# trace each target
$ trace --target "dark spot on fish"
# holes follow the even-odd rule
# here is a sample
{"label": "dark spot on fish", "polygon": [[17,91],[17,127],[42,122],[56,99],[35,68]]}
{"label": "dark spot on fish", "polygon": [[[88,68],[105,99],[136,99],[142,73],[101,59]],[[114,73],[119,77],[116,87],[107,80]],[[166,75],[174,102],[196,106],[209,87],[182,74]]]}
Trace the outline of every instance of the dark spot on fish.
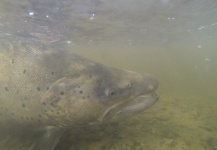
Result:
{"label": "dark spot on fish", "polygon": [[51,75],[54,75],[54,72],[51,72]]}
{"label": "dark spot on fish", "polygon": [[41,118],[41,115],[40,114],[37,116]]}
{"label": "dark spot on fish", "polygon": [[12,64],[14,64],[14,59],[12,59]]}
{"label": "dark spot on fish", "polygon": [[45,88],[48,90],[49,90],[49,87]]}
{"label": "dark spot on fish", "polygon": [[5,91],[9,91],[8,87],[5,87]]}
{"label": "dark spot on fish", "polygon": [[89,78],[92,78],[92,75],[89,75]]}
{"label": "dark spot on fish", "polygon": [[112,91],[110,93],[111,96],[115,96],[116,94],[116,92]]}
{"label": "dark spot on fish", "polygon": [[28,116],[27,118],[26,116],[26,120],[29,120]]}
{"label": "dark spot on fish", "polygon": [[46,103],[45,102],[41,103],[45,106],[46,106]]}
{"label": "dark spot on fish", "polygon": [[35,119],[31,118],[29,119],[33,120]]}
{"label": "dark spot on fish", "polygon": [[23,115],[22,117],[21,115],[21,119],[24,119]]}
{"label": "dark spot on fish", "polygon": [[80,88],[79,84],[78,87],[79,88]]}
{"label": "dark spot on fish", "polygon": [[55,114],[59,115],[61,113],[58,112]]}
{"label": "dark spot on fish", "polygon": [[39,122],[41,122],[40,118],[38,121]]}
{"label": "dark spot on fish", "polygon": [[37,87],[37,90],[40,91],[40,87]]}
{"label": "dark spot on fish", "polygon": [[53,102],[49,103],[54,106],[58,104],[57,103],[62,99],[60,97],[54,96],[53,98]]}
{"label": "dark spot on fish", "polygon": [[26,73],[26,69],[24,69],[23,72],[24,75]]}
{"label": "dark spot on fish", "polygon": [[84,92],[82,90],[78,93],[82,94]]}
{"label": "dark spot on fish", "polygon": [[12,112],[11,114],[14,116],[15,114]]}
{"label": "dark spot on fish", "polygon": [[23,103],[22,106],[24,109],[26,107],[25,103]]}
{"label": "dark spot on fish", "polygon": [[61,90],[60,95],[64,95],[64,92],[62,91]]}
{"label": "dark spot on fish", "polygon": [[86,99],[84,96],[83,99]]}

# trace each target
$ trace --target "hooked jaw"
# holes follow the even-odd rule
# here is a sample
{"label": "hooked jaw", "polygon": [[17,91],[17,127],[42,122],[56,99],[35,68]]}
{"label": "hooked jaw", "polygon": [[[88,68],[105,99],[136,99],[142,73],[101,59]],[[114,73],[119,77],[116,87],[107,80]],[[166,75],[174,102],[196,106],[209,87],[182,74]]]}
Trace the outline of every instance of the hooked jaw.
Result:
{"label": "hooked jaw", "polygon": [[119,102],[114,104],[105,110],[103,114],[100,118],[99,121],[101,121],[113,119],[118,119],[123,116],[128,116],[142,112],[152,106],[155,102],[159,100],[159,98],[155,91],[157,88],[159,84],[157,79],[151,75],[147,74],[145,74],[144,77],[143,87],[142,88],[141,83],[138,83],[138,87],[136,89],[135,87],[135,92],[138,92],[138,95],[133,96],[129,99],[127,100],[123,100]]}
{"label": "hooked jaw", "polygon": [[103,114],[99,119],[99,121],[103,121],[111,119],[118,119],[122,116],[131,116],[131,115],[140,113],[144,111],[150,107],[158,101],[159,99],[158,95],[156,93],[152,93],[147,95],[142,95],[137,97],[130,102],[126,104],[125,103],[121,103],[115,104],[111,106],[107,109],[106,110]]}
{"label": "hooked jaw", "polygon": [[143,95],[139,96],[136,98],[130,103],[126,106],[122,107],[119,111],[116,112],[116,116],[117,115],[124,113],[135,113],[135,112],[137,113],[145,110],[152,106],[159,98],[157,94],[156,93],[152,93],[148,95]]}

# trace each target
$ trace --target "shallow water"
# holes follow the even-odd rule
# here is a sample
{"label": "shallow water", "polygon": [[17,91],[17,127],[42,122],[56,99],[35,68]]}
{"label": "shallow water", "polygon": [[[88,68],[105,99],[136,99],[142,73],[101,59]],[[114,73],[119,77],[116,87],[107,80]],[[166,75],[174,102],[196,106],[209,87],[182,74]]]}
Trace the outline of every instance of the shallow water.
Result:
{"label": "shallow water", "polygon": [[[216,54],[208,48],[206,50],[195,48],[191,45],[186,45],[186,43],[179,43],[170,46],[154,48],[155,47],[135,48],[119,47],[111,48],[113,52],[108,50],[102,51],[94,49],[90,54],[88,50],[79,50],[79,53],[109,65],[132,70],[139,72],[151,72],[159,78],[160,86],[158,90],[160,97],[159,102],[142,114],[135,117],[128,121],[122,122],[118,128],[120,137],[115,137],[111,133],[111,137],[103,138],[103,140],[90,145],[91,149],[101,149],[105,144],[109,143],[105,149],[148,149],[152,150],[159,149],[178,149],[176,150],[191,149],[217,149],[217,131],[216,133],[217,122],[215,118],[217,114],[216,103],[216,83],[215,79],[216,73]],[[206,57],[211,60],[207,62]],[[118,52],[113,49],[118,48]]]}
{"label": "shallow water", "polygon": [[[160,86],[158,92],[160,96],[160,100],[151,108],[145,112],[132,118],[113,125],[85,132],[78,137],[69,139],[75,142],[77,147],[82,150],[132,150],[130,149],[143,150],[169,149],[176,150],[217,150],[217,96],[216,92],[217,86],[217,53],[216,49],[217,27],[217,2],[214,0],[202,0],[199,2],[195,0],[184,1],[156,0],[137,1],[129,0],[117,0],[107,1],[103,0],[83,1],[81,2],[77,0],[72,3],[66,0],[60,1],[57,0],[53,3],[48,3],[46,8],[42,5],[44,1],[39,1],[33,4],[33,1],[24,1],[21,3],[10,1],[4,1],[0,2],[1,20],[1,26],[6,24],[7,18],[14,18],[22,22],[28,21],[26,29],[21,25],[16,28],[11,28],[15,22],[9,22],[6,30],[1,30],[1,33],[14,33],[19,30],[30,32],[40,41],[53,43],[58,42],[75,52],[91,59],[107,65],[143,73],[148,72],[154,74],[160,80]],[[31,27],[34,20],[36,23],[37,27]],[[47,18],[52,21],[46,21]]]}

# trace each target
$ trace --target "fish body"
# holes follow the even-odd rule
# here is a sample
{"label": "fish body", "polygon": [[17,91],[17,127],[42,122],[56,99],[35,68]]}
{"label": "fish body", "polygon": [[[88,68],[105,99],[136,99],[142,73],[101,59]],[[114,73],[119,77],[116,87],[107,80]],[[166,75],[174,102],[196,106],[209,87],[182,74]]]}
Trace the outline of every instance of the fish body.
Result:
{"label": "fish body", "polygon": [[[128,116],[145,110],[155,103],[159,99],[155,92],[158,86],[158,80],[153,76],[149,74],[142,74],[110,67],[104,65],[90,60],[84,57],[77,55],[66,49],[52,46],[44,43],[40,43],[40,41],[30,40],[21,37],[9,35],[5,35],[0,37],[0,115],[0,148],[11,150],[19,150],[23,149],[32,150],[53,150],[57,144],[63,133],[67,129],[73,129],[74,127],[85,126],[117,120],[123,116]],[[12,145],[19,145],[14,147]]]}

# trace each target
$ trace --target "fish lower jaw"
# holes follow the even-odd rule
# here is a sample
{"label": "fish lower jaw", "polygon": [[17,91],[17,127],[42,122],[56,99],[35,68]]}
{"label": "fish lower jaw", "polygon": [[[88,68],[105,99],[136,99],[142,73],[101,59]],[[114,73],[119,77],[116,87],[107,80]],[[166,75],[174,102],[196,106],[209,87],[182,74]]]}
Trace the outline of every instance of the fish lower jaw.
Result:
{"label": "fish lower jaw", "polygon": [[146,110],[147,109],[153,105],[159,99],[158,95],[154,92],[151,92],[153,93],[141,95],[134,98],[135,99],[128,100],[128,103],[118,103],[111,106],[105,110],[103,114],[98,120],[101,122],[112,119],[117,118],[118,118],[123,115],[124,116],[129,116],[135,113],[139,113]]}
{"label": "fish lower jaw", "polygon": [[130,103],[128,104],[130,105],[125,106],[118,111],[117,114],[126,113],[130,113],[143,111],[147,109],[153,105],[159,98],[157,94],[155,93],[150,93],[152,94],[145,95],[141,95],[137,97]]}

